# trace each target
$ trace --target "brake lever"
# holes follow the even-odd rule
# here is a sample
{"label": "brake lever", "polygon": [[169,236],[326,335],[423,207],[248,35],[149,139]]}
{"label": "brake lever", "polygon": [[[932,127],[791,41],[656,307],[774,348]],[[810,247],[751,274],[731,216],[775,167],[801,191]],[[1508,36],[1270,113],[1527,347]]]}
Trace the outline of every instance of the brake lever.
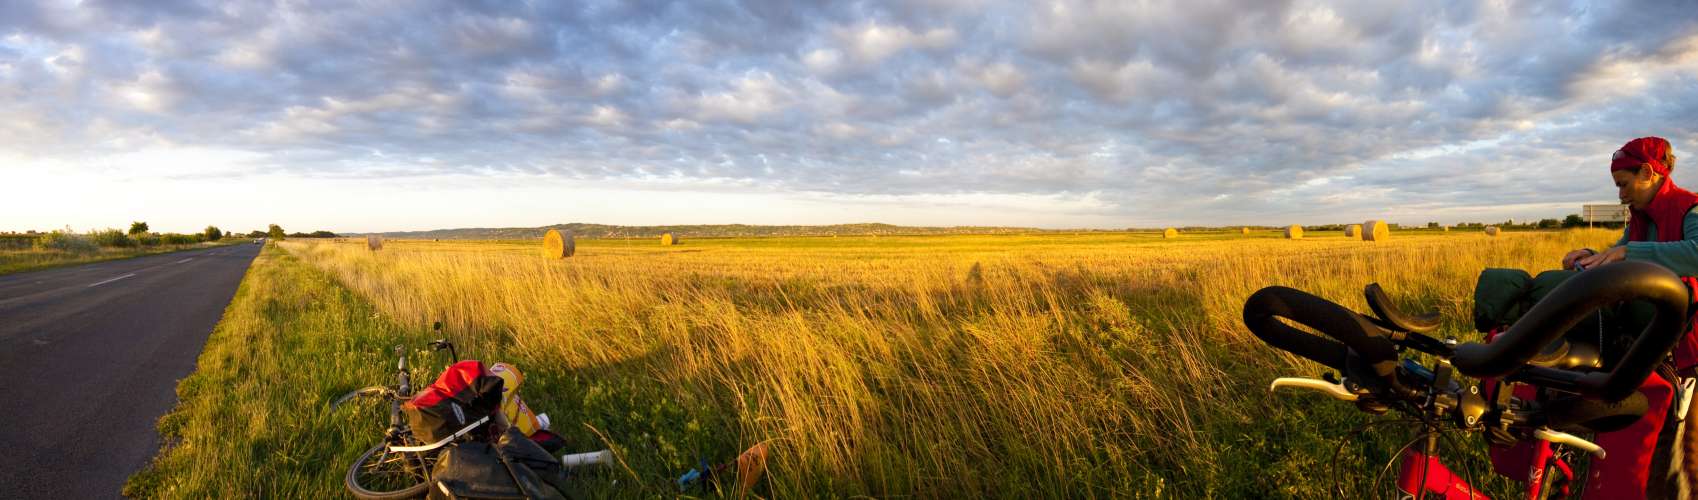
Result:
{"label": "brake lever", "polygon": [[1564,432],[1541,428],[1534,431],[1534,437],[1548,442],[1570,446],[1587,452],[1600,459],[1605,458],[1606,452],[1602,447],[1592,442]]}
{"label": "brake lever", "polygon": [[453,361],[458,362],[459,360],[453,343],[445,339],[438,339],[428,343],[435,351],[448,350]]}
{"label": "brake lever", "polygon": [[1282,377],[1274,380],[1269,389],[1272,392],[1282,387],[1287,387],[1316,390],[1324,393],[1330,397],[1343,401],[1356,401],[1359,397],[1341,384],[1337,384],[1317,379],[1297,377]]}

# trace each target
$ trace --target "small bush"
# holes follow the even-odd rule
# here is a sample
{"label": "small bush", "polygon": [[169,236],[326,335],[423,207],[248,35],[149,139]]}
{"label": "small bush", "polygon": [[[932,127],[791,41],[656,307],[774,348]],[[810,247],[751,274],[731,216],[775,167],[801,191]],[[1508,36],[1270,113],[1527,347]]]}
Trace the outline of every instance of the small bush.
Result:
{"label": "small bush", "polygon": [[169,245],[186,245],[199,243],[204,236],[199,234],[191,235],[187,235],[175,233],[167,233],[160,236],[161,243]]}
{"label": "small bush", "polygon": [[124,232],[118,229],[112,228],[90,232],[89,236],[96,245],[103,247],[123,248],[136,246],[137,242]]}
{"label": "small bush", "polygon": [[135,236],[135,238],[141,246],[158,246],[161,242],[161,238],[159,235],[150,233],[144,233]]}
{"label": "small bush", "polygon": [[42,250],[53,250],[77,253],[90,253],[98,251],[99,247],[87,237],[66,231],[53,231],[43,235],[36,240],[35,247]]}

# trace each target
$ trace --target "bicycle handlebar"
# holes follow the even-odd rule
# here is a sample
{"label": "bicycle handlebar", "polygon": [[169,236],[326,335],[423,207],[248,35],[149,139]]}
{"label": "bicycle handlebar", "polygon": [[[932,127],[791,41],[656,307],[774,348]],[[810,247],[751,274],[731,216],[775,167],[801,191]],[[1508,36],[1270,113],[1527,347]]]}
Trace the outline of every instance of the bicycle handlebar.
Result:
{"label": "bicycle handlebar", "polygon": [[[1644,262],[1622,261],[1580,272],[1553,290],[1491,344],[1468,343],[1436,352],[1464,375],[1475,377],[1510,377],[1530,383],[1609,400],[1619,400],[1632,394],[1685,333],[1690,292],[1674,273],[1658,265]],[[1352,353],[1370,366],[1375,375],[1399,389],[1403,388],[1395,376],[1398,339],[1413,347],[1415,339],[1428,339],[1417,334],[1387,331],[1368,318],[1320,297],[1282,286],[1270,286],[1255,293],[1245,302],[1244,323],[1256,336],[1268,344],[1347,373]],[[1649,302],[1656,309],[1656,316],[1609,372],[1584,372],[1527,365],[1528,361],[1597,309],[1610,304],[1637,300]],[[1277,317],[1309,327],[1331,339],[1313,335],[1284,324]]]}
{"label": "bicycle handlebar", "polygon": [[[1632,394],[1670,351],[1685,332],[1690,293],[1674,273],[1656,264],[1633,261],[1621,261],[1582,272],[1562,283],[1490,344],[1465,344],[1457,347],[1450,361],[1463,374],[1476,377],[1496,377],[1509,375],[1536,384],[1609,400],[1619,400]],[[1526,366],[1526,362],[1597,309],[1615,303],[1635,300],[1647,301],[1657,310],[1653,320],[1636,338],[1628,352],[1607,372],[1586,372]]]}
{"label": "bicycle handlebar", "polygon": [[[1390,381],[1396,368],[1396,347],[1380,328],[1368,319],[1337,304],[1299,290],[1281,286],[1271,286],[1258,291],[1247,300],[1244,309],[1244,322],[1255,335],[1268,344],[1344,372],[1349,372],[1348,361],[1352,351],[1365,361],[1375,374]],[[1284,318],[1329,336],[1332,340],[1305,332],[1282,323],[1278,318]]]}

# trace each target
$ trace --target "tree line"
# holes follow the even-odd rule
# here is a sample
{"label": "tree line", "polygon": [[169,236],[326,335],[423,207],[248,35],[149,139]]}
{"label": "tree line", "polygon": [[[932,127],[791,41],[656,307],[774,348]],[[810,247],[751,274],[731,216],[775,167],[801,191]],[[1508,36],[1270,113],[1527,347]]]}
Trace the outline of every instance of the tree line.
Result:
{"label": "tree line", "polygon": [[[69,228],[44,232],[32,231],[0,235],[0,248],[30,248],[76,252],[90,252],[105,248],[129,248],[195,244],[222,240],[228,237],[242,237],[241,233],[229,232],[211,224],[198,233],[153,232],[146,221],[133,221],[127,231],[114,228],[101,229],[80,233]],[[272,223],[266,231],[255,230],[247,233],[246,237],[281,239],[288,237],[299,238],[330,238],[338,236],[329,231],[285,233],[280,226]]]}

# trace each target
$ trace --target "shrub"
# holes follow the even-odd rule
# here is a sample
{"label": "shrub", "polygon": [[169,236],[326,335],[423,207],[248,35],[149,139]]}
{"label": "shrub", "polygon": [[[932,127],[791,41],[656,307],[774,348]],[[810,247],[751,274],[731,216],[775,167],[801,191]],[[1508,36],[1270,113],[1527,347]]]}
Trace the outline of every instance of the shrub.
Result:
{"label": "shrub", "polygon": [[115,228],[93,231],[88,235],[97,246],[121,248],[137,246],[137,242],[124,232]]}
{"label": "shrub", "polygon": [[168,245],[188,245],[200,242],[201,235],[187,235],[175,233],[167,233],[160,236],[161,242]]}
{"label": "shrub", "polygon": [[159,235],[151,233],[143,233],[135,236],[135,238],[141,246],[158,246],[161,242],[161,238]]}
{"label": "shrub", "polygon": [[53,250],[77,253],[90,253],[98,251],[99,247],[87,237],[67,231],[60,231],[56,230],[43,235],[35,241],[35,248],[43,250]]}
{"label": "shrub", "polygon": [[205,241],[217,241],[222,239],[224,235],[223,231],[219,228],[215,226],[208,226],[202,233]]}

